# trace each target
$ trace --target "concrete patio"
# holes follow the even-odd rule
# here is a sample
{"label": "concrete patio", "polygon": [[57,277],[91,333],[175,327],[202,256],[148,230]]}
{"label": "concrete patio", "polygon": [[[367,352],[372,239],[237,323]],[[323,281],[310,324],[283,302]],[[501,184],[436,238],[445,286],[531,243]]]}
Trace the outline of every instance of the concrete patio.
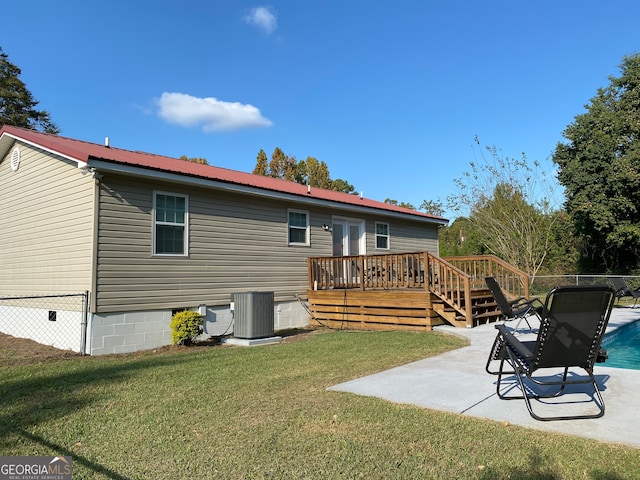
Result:
{"label": "concrete patio", "polygon": [[[497,397],[495,383],[496,377],[485,372],[485,365],[496,331],[493,325],[484,325],[468,330],[445,326],[437,327],[435,330],[465,337],[471,343],[467,347],[330,387],[331,390],[378,397],[389,401],[498,421],[536,429],[585,437],[607,442],[640,447],[640,418],[637,414],[640,397],[640,371],[608,367],[597,363],[594,372],[606,406],[604,418],[539,422],[530,416],[523,400],[502,400]],[[579,392],[571,392],[558,398],[560,405],[550,405],[546,402],[534,402],[534,408],[550,409],[563,408],[565,413],[574,414],[581,409],[595,410],[591,397]],[[640,319],[640,308],[620,307],[613,310],[607,331],[613,330],[631,321]]]}

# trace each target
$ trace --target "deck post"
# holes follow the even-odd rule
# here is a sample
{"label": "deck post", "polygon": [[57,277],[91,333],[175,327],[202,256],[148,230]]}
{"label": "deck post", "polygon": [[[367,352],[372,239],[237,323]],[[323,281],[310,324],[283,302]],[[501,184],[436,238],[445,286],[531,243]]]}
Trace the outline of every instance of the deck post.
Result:
{"label": "deck post", "polygon": [[365,285],[366,281],[367,273],[365,269],[365,256],[361,254],[360,259],[360,286],[362,291],[366,290],[365,289]]}
{"label": "deck post", "polygon": [[471,280],[469,276],[465,276],[463,279],[464,286],[465,308],[465,312],[466,328],[473,328],[473,323],[471,297]]}
{"label": "deck post", "polygon": [[424,262],[424,272],[425,278],[424,287],[426,292],[429,293],[431,290],[431,286],[433,274],[431,271],[430,257],[428,252],[423,252]]}

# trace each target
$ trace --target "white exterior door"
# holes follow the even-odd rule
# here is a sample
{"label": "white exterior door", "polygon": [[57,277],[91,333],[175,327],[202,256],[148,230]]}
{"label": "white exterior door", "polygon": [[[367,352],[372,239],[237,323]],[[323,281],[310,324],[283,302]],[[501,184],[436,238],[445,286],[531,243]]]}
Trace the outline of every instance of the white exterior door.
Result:
{"label": "white exterior door", "polygon": [[[349,219],[334,219],[332,223],[332,236],[333,242],[332,255],[336,257],[345,256],[353,256],[360,255],[365,253],[365,222],[361,220]],[[359,266],[357,261],[344,259],[335,263],[336,277],[341,279],[343,283],[350,284],[359,282]]]}
{"label": "white exterior door", "polygon": [[334,219],[332,225],[332,233],[333,243],[332,256],[347,256],[360,255],[365,253],[365,241],[364,232],[365,224],[363,220],[343,219]]}
{"label": "white exterior door", "polygon": [[341,257],[349,255],[361,255],[365,253],[364,242],[364,220],[338,219],[334,219],[331,229],[333,237],[333,250],[332,255],[335,257]]}

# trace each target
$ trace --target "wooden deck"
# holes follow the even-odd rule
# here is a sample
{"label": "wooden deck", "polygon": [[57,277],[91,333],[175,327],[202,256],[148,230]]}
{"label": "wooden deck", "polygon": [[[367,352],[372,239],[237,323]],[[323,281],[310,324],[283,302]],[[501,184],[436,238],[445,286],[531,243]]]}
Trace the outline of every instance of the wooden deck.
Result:
{"label": "wooden deck", "polygon": [[486,288],[484,280],[485,276],[494,276],[509,296],[528,296],[528,276],[494,256],[440,258],[428,252],[415,252],[398,254],[342,257],[309,257],[309,289],[307,293],[311,315],[310,322],[334,327],[383,330],[401,329],[429,331],[435,326],[447,323],[459,327],[470,328],[477,325],[498,320],[501,316],[491,294]]}

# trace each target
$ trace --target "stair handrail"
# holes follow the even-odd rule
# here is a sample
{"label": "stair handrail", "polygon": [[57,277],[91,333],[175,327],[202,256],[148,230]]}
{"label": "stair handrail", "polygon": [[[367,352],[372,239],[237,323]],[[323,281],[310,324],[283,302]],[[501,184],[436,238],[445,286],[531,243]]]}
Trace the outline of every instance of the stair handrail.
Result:
{"label": "stair handrail", "polygon": [[510,264],[497,256],[490,254],[485,255],[450,257],[445,257],[444,260],[456,266],[471,276],[472,288],[484,288],[486,285],[484,278],[488,276],[494,277],[498,282],[503,290],[511,297],[522,297],[529,298],[530,292],[530,286],[528,274]]}
{"label": "stair handrail", "polygon": [[473,323],[471,297],[471,276],[461,269],[452,264],[446,260],[429,252],[424,252],[425,257],[429,274],[427,287],[430,292],[448,304],[458,312],[464,316],[467,328],[473,328]]}
{"label": "stair handrail", "polygon": [[397,253],[332,257],[309,257],[309,284],[312,289],[338,288],[357,288],[363,290],[374,288],[421,288],[439,298],[464,317],[467,328],[473,327],[473,315],[471,301],[472,289],[486,288],[485,276],[493,276],[509,296],[518,297],[523,296],[529,298],[529,278],[527,274],[494,255],[466,256],[441,258],[430,252]]}

